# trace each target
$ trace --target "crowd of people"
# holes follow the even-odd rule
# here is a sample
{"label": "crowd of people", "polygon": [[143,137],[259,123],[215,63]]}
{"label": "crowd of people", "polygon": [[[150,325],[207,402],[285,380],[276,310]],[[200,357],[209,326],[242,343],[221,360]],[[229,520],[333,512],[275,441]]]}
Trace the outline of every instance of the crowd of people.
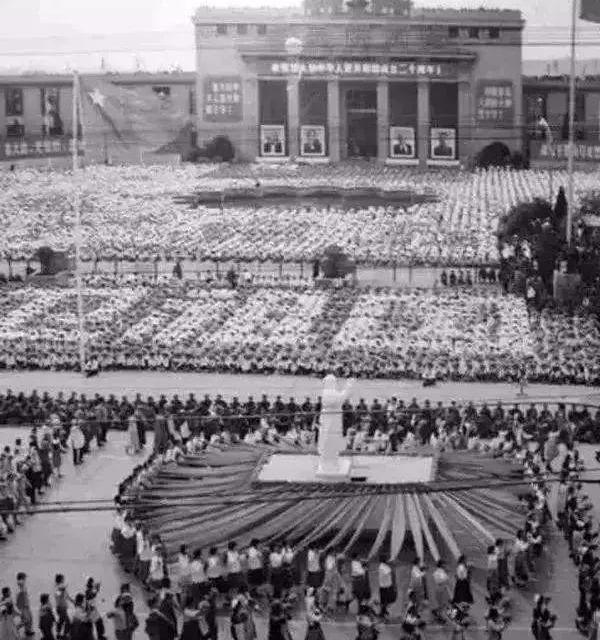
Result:
{"label": "crowd of people", "polygon": [[[338,376],[372,378],[407,378],[426,380],[516,381],[524,377],[533,382],[597,384],[600,379],[600,325],[592,314],[569,315],[548,308],[537,313],[521,298],[485,288],[449,287],[436,290],[369,288],[316,289],[312,287],[242,287],[194,286],[178,280],[156,286],[124,287],[101,286],[84,289],[86,349],[91,370],[136,369],[246,373],[323,374],[331,371]],[[11,370],[32,369],[69,370],[79,368],[77,295],[67,287],[25,287],[12,290],[0,300],[0,368]]]}
{"label": "crowd of people", "polygon": [[[269,618],[269,640],[289,640],[292,636],[288,622],[301,609],[306,618],[306,640],[323,640],[322,620],[356,610],[357,640],[375,640],[399,598],[403,603],[400,622],[406,638],[417,638],[427,624],[443,624],[456,636],[473,624],[473,572],[467,558],[461,557],[451,573],[442,560],[430,569],[417,557],[409,570],[398,566],[383,555],[374,563],[355,553],[344,557],[337,548],[325,551],[313,544],[300,553],[285,538],[268,545],[257,539],[240,549],[235,543],[209,549],[166,549],[160,537],[136,520],[129,501],[182,458],[234,441],[312,445],[318,437],[320,399],[248,398],[243,404],[237,398],[178,396],[129,400],[78,395],[14,394],[10,391],[0,397],[0,422],[40,423],[24,449],[20,440],[2,452],[0,468],[14,475],[25,460],[42,454],[48,437],[62,455],[68,447],[85,449],[94,437],[102,444],[108,427],[128,429],[134,442],[145,444],[145,432],[164,420],[168,426],[166,439],[156,439],[154,452],[119,486],[116,520],[112,535],[113,550],[126,570],[147,586],[149,610],[144,629],[151,640],[214,640],[218,637],[217,614],[228,614],[234,640],[256,640],[255,614],[263,611]],[[521,497],[526,506],[525,524],[515,532],[514,540],[498,540],[488,548],[486,563],[487,611],[484,622],[490,640],[499,640],[511,619],[511,591],[525,587],[543,574],[543,547],[551,520],[561,525],[580,574],[579,626],[586,632],[596,631],[600,622],[595,534],[589,514],[590,504],[578,478],[582,467],[574,441],[600,431],[600,410],[593,416],[585,406],[487,405],[404,402],[394,397],[386,400],[342,404],[342,421],[348,448],[357,451],[395,452],[421,444],[454,449],[484,449],[493,455],[521,461],[532,489]],[[98,611],[99,585],[92,577],[71,597],[64,575],[56,575],[53,593],[40,594],[38,625],[44,639],[104,640],[106,618],[113,620],[117,640],[130,640],[139,624],[128,584],[124,584],[109,612]],[[4,585],[0,605],[0,627],[8,640],[35,633],[35,617],[24,574],[17,575],[15,589]],[[548,597],[538,595],[533,608],[532,629],[536,640],[549,640],[555,620]],[[550,472],[561,474],[557,501],[550,500]],[[406,572],[407,593],[400,593],[398,576]],[[60,474],[60,460],[50,473]]]}
{"label": "crowd of people", "polygon": [[[71,449],[74,466],[82,464],[86,455],[90,453],[92,440],[101,448],[106,442],[106,428],[90,421],[84,422],[82,412],[77,409],[71,413],[71,417],[67,420],[65,413],[59,414],[54,410],[38,412],[34,419],[32,413],[22,415],[13,423],[35,424],[28,438],[17,437],[13,444],[5,444],[0,453],[0,540],[6,540],[10,534],[14,533],[30,506],[34,506],[50,487],[62,477],[63,456]],[[15,397],[10,392],[2,397],[0,404],[9,410],[1,413],[0,424],[5,424],[13,422],[11,406]],[[37,404],[37,395],[29,396],[32,408]]]}
{"label": "crowd of people", "polygon": [[[210,438],[224,431],[252,443],[259,436],[272,442],[284,435],[294,443],[314,443],[314,430],[319,424],[322,407],[321,398],[269,397],[264,393],[259,399],[251,396],[243,400],[236,396],[226,400],[221,394],[198,397],[192,392],[185,398],[163,394],[156,398],[137,393],[135,398],[71,393],[15,393],[10,389],[0,395],[0,424],[19,425],[50,425],[43,430],[60,428],[62,442],[68,444],[71,425],[80,427],[88,444],[94,439],[103,444],[109,429],[126,431],[135,423],[141,447],[146,445],[145,432],[155,429],[156,421],[168,421],[171,436],[185,424],[183,437],[188,438],[191,433],[201,431]],[[550,424],[557,424],[564,432],[562,437],[590,442],[600,442],[600,410],[594,411],[584,405],[558,404],[553,411],[546,402],[542,407],[515,405],[509,408],[500,402],[495,406],[451,402],[447,407],[427,400],[420,405],[414,397],[410,403],[394,397],[383,400],[375,399],[369,404],[362,397],[356,404],[346,400],[341,407],[343,429],[351,449],[359,451],[375,447],[373,439],[378,442],[375,451],[396,450],[400,440],[391,437],[394,432],[401,432],[401,440],[411,433],[422,444],[429,443],[434,431],[460,443],[456,448],[475,447],[474,436],[480,442],[489,440],[495,448],[495,439],[504,431],[499,427],[508,419],[519,425],[522,433],[534,433],[539,422],[543,427],[543,435],[550,433]],[[301,434],[300,429],[305,429],[313,435]]]}
{"label": "crowd of people", "polygon": [[[294,420],[281,422],[262,416],[257,424],[252,418],[239,423],[221,421],[219,425],[174,423],[166,440],[160,442],[153,455],[120,484],[117,500],[118,511],[112,534],[113,550],[128,572],[133,572],[154,594],[170,590],[183,613],[184,628],[192,616],[205,632],[192,638],[211,638],[209,617],[217,611],[230,613],[232,630],[238,622],[241,609],[243,621],[251,620],[255,607],[271,612],[270,628],[283,626],[304,600],[308,640],[324,638],[320,623],[324,617],[357,611],[357,640],[375,640],[381,625],[390,619],[390,609],[399,598],[403,602],[401,621],[405,639],[416,639],[427,624],[443,624],[458,638],[474,621],[470,609],[474,602],[471,565],[465,556],[458,558],[452,579],[442,559],[430,570],[416,557],[410,569],[395,564],[384,554],[375,563],[356,553],[345,555],[336,547],[324,551],[313,543],[299,553],[286,538],[266,544],[256,538],[241,549],[235,542],[208,549],[167,549],[158,533],[150,531],[135,517],[135,500],[165,471],[174,470],[182,458],[238,441],[272,443],[313,444],[318,423],[312,406]],[[489,640],[500,640],[511,619],[511,592],[543,580],[545,543],[552,521],[564,527],[571,548],[582,554],[568,524],[573,510],[580,516],[591,508],[578,480],[582,465],[574,444],[591,417],[585,407],[558,405],[553,411],[547,405],[479,407],[410,402],[408,406],[392,397],[383,405],[376,400],[369,406],[362,400],[356,405],[346,402],[343,407],[343,426],[349,450],[381,452],[397,451],[422,444],[459,449],[484,448],[493,455],[522,462],[530,489],[519,497],[526,506],[523,526],[515,530],[514,540],[497,539],[487,550],[485,577],[487,611],[484,622]],[[539,593],[534,600],[531,627],[536,640],[549,640],[556,620],[549,598]],[[561,478],[556,500],[551,498],[551,482],[557,474]],[[270,640],[288,638],[289,629],[282,635],[269,635]],[[407,583],[407,593],[399,593],[399,582]],[[256,638],[252,633],[233,638]],[[220,398],[214,406],[226,406]],[[584,529],[591,535],[589,523]]]}
{"label": "crowd of people", "polygon": [[[213,166],[161,167],[88,167],[75,178],[67,173],[20,170],[0,176],[0,187],[4,195],[0,213],[4,231],[0,244],[0,253],[15,260],[32,258],[41,245],[59,250],[69,248],[72,242],[72,193],[75,186],[82,195],[83,257],[88,260],[113,258],[147,260],[178,256],[222,260],[311,260],[333,241],[360,263],[384,265],[480,265],[499,261],[495,234],[499,217],[516,203],[548,194],[548,179],[544,171],[514,171],[493,169],[474,173],[442,171],[423,174],[407,168],[344,164],[332,167],[274,167],[238,165],[220,169]],[[385,190],[433,194],[437,201],[402,207],[384,203],[347,209],[339,205],[303,207],[295,204],[251,206],[225,200],[222,210],[201,205],[193,211],[173,202],[173,196],[200,191],[231,193],[237,189],[253,188],[258,180],[263,186],[288,186],[295,201],[295,190],[319,186],[347,188],[376,187]],[[576,173],[576,189],[584,190],[594,186],[593,174]]]}
{"label": "crowd of people", "polygon": [[[41,640],[107,640],[107,631],[103,615],[99,612],[101,585],[92,577],[88,578],[78,591],[72,591],[64,574],[56,574],[48,592],[40,593],[38,606],[33,602],[27,586],[27,575],[20,571],[16,576],[16,589],[6,586],[2,587],[0,603],[0,637],[4,640],[20,640],[24,637],[31,638],[37,635],[36,629],[40,631]],[[130,640],[140,623],[135,613],[135,604],[129,583],[123,583],[119,592],[114,599],[112,608],[105,613],[105,617],[113,622],[114,636],[117,640]],[[2,575],[4,585],[7,577]],[[147,627],[151,628],[152,620]],[[149,638],[154,637],[148,632]]]}

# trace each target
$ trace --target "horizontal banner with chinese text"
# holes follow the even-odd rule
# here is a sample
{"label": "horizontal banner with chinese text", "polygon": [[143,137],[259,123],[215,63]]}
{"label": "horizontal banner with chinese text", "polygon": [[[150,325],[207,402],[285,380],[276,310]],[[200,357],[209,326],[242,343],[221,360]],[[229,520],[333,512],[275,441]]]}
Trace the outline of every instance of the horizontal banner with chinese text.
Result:
{"label": "horizontal banner with chinese text", "polygon": [[[7,160],[25,158],[35,158],[67,156],[72,153],[72,138],[64,137],[57,138],[31,137],[27,136],[24,138],[4,138],[0,139],[0,160]],[[83,145],[81,139],[78,142],[78,154],[83,154]]]}
{"label": "horizontal banner with chinese text", "polygon": [[457,76],[457,65],[450,63],[419,63],[412,61],[395,61],[387,62],[336,60],[313,60],[296,62],[290,61],[258,61],[258,75],[286,75],[335,76],[401,77],[428,77],[432,78],[441,77],[447,78]]}
{"label": "horizontal banner with chinese text", "polygon": [[[550,143],[538,141],[530,141],[530,158],[536,160],[567,160],[569,155],[569,145],[567,142],[561,143]],[[588,143],[576,143],[574,158],[578,161],[600,161],[600,144]]]}

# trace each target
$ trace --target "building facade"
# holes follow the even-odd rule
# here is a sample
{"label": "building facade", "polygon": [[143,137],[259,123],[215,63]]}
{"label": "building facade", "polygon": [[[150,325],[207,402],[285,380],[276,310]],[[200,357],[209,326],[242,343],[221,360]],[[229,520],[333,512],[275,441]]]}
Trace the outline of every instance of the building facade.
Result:
{"label": "building facade", "polygon": [[239,159],[295,159],[336,161],[353,156],[373,157],[385,162],[421,165],[453,165],[473,157],[485,146],[499,140],[513,152],[522,149],[522,19],[519,11],[413,9],[410,0],[352,0],[347,5],[341,0],[306,0],[302,12],[200,8],[194,16],[197,56],[198,139],[203,142],[217,135],[228,135]]}
{"label": "building facade", "polygon": [[[73,134],[73,79],[72,75],[47,74],[0,75],[0,161],[11,162],[42,160],[67,156],[71,153]],[[182,113],[196,114],[195,88],[195,73],[184,73],[139,73],[107,74],[102,77],[122,87],[142,87],[147,91],[168,95]],[[94,147],[94,160],[98,160],[102,154],[102,138],[92,139],[86,134],[86,144],[88,148]],[[89,75],[86,80],[92,83],[95,76]]]}
{"label": "building facade", "polygon": [[[523,77],[523,109],[526,125],[526,146],[532,163],[542,166],[546,164],[557,165],[565,165],[568,155],[569,119],[569,76]],[[578,164],[589,165],[600,161],[600,76],[585,76],[576,78],[575,121],[575,157]],[[548,125],[548,129],[544,130],[538,125],[542,117]]]}

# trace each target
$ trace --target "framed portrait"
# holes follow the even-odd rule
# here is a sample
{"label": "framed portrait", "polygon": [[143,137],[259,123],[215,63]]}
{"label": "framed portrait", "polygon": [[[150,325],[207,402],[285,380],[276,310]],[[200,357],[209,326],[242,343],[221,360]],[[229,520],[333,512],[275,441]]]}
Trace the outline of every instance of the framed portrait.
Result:
{"label": "framed portrait", "polygon": [[435,160],[456,160],[456,130],[453,128],[431,128],[431,158]]}
{"label": "framed portrait", "polygon": [[285,132],[285,125],[261,125],[260,130],[260,155],[264,157],[283,157],[286,155]]}
{"label": "framed portrait", "polygon": [[320,125],[302,125],[300,131],[300,151],[302,156],[313,157],[324,157],[326,152],[325,127]]}
{"label": "framed portrait", "polygon": [[415,130],[411,127],[404,127],[392,126],[390,129],[390,149],[389,153],[391,158],[400,159],[414,159],[416,155]]}

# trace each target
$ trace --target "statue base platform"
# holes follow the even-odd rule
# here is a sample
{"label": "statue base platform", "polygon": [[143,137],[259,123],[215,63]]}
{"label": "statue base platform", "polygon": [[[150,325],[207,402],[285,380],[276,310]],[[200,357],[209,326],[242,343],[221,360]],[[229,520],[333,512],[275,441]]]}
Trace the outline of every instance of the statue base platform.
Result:
{"label": "statue base platform", "polygon": [[345,457],[341,457],[329,464],[319,464],[315,476],[315,481],[328,482],[347,482],[351,480],[352,458],[347,456]]}
{"label": "statue base platform", "polygon": [[436,467],[433,454],[417,455],[380,455],[370,454],[342,455],[332,462],[328,461],[323,465],[320,455],[309,453],[286,453],[273,453],[267,458],[255,476],[255,481],[269,483],[315,483],[338,482],[372,484],[397,484],[429,482],[434,479]]}

